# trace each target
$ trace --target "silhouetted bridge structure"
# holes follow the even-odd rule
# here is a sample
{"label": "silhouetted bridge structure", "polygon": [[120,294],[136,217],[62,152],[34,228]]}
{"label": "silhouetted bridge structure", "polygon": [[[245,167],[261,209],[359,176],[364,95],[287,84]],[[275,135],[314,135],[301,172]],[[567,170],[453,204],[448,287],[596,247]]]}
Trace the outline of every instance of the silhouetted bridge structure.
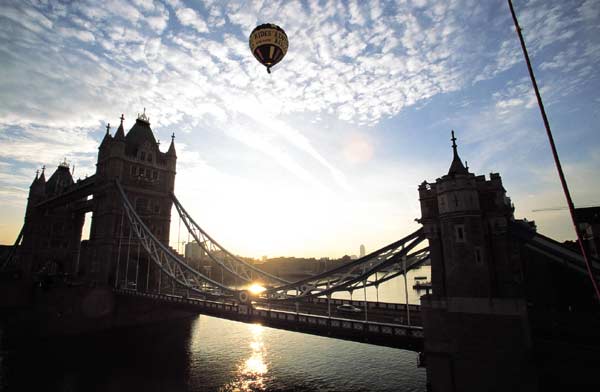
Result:
{"label": "silhouetted bridge structure", "polygon": [[[83,300],[55,306],[54,302],[64,300],[62,294],[52,299],[52,290],[34,296],[41,304],[23,323],[40,325],[41,317],[74,320],[88,318],[87,325],[112,318],[136,318],[136,309],[160,308],[153,320],[170,317],[165,310],[188,314],[202,314],[312,334],[421,351],[425,353],[427,371],[433,390],[485,390],[489,390],[491,379],[498,390],[535,390],[537,385],[561,384],[565,368],[575,375],[584,365],[563,358],[586,358],[586,364],[598,363],[597,348],[600,319],[581,255],[536,232],[534,223],[514,219],[513,208],[498,173],[491,173],[489,179],[469,172],[460,159],[453,136],[453,160],[448,173],[432,183],[423,182],[418,188],[421,207],[420,229],[363,257],[297,281],[288,281],[232,254],[200,227],[174,195],[176,156],[173,139],[167,153],[160,152],[147,118],[143,114],[126,136],[122,123],[113,138],[108,131],[100,146],[96,175],[75,184],[66,165],[61,165],[46,183],[43,172],[31,185],[24,226],[2,266],[6,276],[19,277],[22,294],[34,285],[47,286],[59,275]],[[430,261],[433,293],[421,297],[421,306],[367,301],[366,290],[403,275],[407,294],[406,273]],[[184,257],[169,246],[171,215],[173,205],[188,238],[200,248],[200,261]],[[80,241],[85,211],[93,214],[89,242]],[[363,301],[336,299],[339,292],[362,293]],[[600,280],[600,262],[592,259],[593,278]],[[358,313],[342,313],[337,306],[351,304]],[[591,381],[585,371],[567,381]],[[591,351],[577,351],[582,345],[595,346]],[[264,287],[261,291],[250,290],[256,282]],[[76,307],[84,307],[87,312],[77,313]],[[20,296],[4,294],[4,300]]]}
{"label": "silhouetted bridge structure", "polygon": [[[329,316],[318,312],[318,307],[314,307],[309,303],[303,303],[301,311],[296,311],[271,308],[267,305],[263,306],[257,304],[252,306],[242,305],[235,302],[225,302],[168,294],[147,293],[124,289],[115,289],[118,296],[136,297],[142,300],[153,301],[186,311],[237,321],[249,323],[258,323],[262,325],[281,329],[380,345],[421,351],[423,347],[423,328],[419,325],[410,326],[405,323],[389,323],[373,321],[378,318],[375,314],[370,320],[365,320],[365,316],[352,318],[342,315]],[[406,312],[405,304],[391,304],[372,302],[367,302],[370,311],[384,310],[398,318],[405,318]],[[420,307],[416,305],[409,305],[410,313],[414,323],[420,324]],[[334,305],[352,303],[356,306],[364,306],[364,301],[354,301],[335,299],[330,301]]]}

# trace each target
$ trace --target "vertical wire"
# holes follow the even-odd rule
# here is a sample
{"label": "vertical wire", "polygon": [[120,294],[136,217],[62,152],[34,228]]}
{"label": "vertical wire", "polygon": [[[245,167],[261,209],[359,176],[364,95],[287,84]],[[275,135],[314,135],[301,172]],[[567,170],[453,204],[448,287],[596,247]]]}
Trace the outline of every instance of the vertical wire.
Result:
{"label": "vertical wire", "polygon": [[115,288],[118,288],[118,282],[120,263],[120,259],[122,240],[122,232],[124,216],[124,209],[122,212],[120,227],[119,230],[119,237],[118,254],[116,270],[115,281]]}
{"label": "vertical wire", "polygon": [[150,268],[151,264],[149,259],[147,259],[147,268],[146,285],[146,292],[149,292],[149,282]]}
{"label": "vertical wire", "polygon": [[[379,303],[378,288],[379,284],[378,282],[375,286],[376,290],[376,302]],[[376,281],[378,281],[378,276],[376,271],[375,276]]]}
{"label": "vertical wire", "polygon": [[132,230],[131,223],[129,226],[130,230],[129,231],[128,245],[127,254],[126,266],[125,275],[126,287],[128,288],[129,283],[128,280],[128,274],[130,255],[130,247]]}
{"label": "vertical wire", "polygon": [[[406,306],[407,322],[409,326],[411,325],[410,320],[410,313],[408,295],[407,281],[406,262],[406,254],[404,254],[402,260],[403,260],[404,278],[404,283],[406,302]],[[404,249],[404,244],[403,247]]]}
{"label": "vertical wire", "polygon": [[138,284],[139,270],[140,252],[140,242],[138,239],[137,261],[136,266],[136,291],[138,291]]}
{"label": "vertical wire", "polygon": [[181,222],[181,217],[179,214],[178,236],[177,243],[177,251],[179,254],[180,250],[180,244],[181,246],[180,240]]}
{"label": "vertical wire", "polygon": [[367,280],[365,280],[363,285],[364,293],[364,299],[365,317],[365,321],[368,321],[368,311],[367,294],[366,290],[367,284]]}

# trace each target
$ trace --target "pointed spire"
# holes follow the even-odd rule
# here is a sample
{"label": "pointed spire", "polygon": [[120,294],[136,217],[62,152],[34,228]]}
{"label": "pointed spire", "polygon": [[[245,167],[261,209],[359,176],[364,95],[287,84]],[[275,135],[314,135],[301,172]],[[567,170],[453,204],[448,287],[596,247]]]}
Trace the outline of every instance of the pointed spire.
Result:
{"label": "pointed spire", "polygon": [[41,174],[38,179],[38,183],[45,184],[46,180],[45,179],[45,165],[43,165],[42,168]]}
{"label": "pointed spire", "polygon": [[35,194],[39,195],[44,194],[46,186],[45,175],[44,176],[45,166],[43,166],[41,172],[41,176],[40,174],[40,170],[36,170],[36,177],[32,183],[30,187],[30,194]]}
{"label": "pointed spire", "polygon": [[38,181],[39,180],[39,176],[40,170],[38,170],[40,169],[36,170],[36,173],[35,178],[32,183],[31,186],[35,185]]}
{"label": "pointed spire", "polygon": [[449,175],[464,174],[468,174],[468,171],[463,164],[459,156],[457,151],[456,138],[452,129],[451,133],[452,137],[451,137],[453,152],[453,160],[450,167],[448,174]]}
{"label": "pointed spire", "polygon": [[112,137],[110,134],[110,123],[108,123],[106,127],[106,133],[101,143],[99,148],[101,148],[107,144],[112,138]]}
{"label": "pointed spire", "polygon": [[457,149],[456,140],[457,140],[454,134],[454,130],[451,130],[451,138],[453,151],[455,158],[457,155]]}
{"label": "pointed spire", "polygon": [[176,157],[176,153],[174,144],[175,134],[173,133],[171,137],[171,143],[167,152],[167,156],[169,156]]}
{"label": "pointed spire", "polygon": [[124,115],[122,114],[120,118],[121,121],[116,133],[115,134],[114,138],[115,140],[124,141],[125,137],[125,135],[123,125],[124,119]]}

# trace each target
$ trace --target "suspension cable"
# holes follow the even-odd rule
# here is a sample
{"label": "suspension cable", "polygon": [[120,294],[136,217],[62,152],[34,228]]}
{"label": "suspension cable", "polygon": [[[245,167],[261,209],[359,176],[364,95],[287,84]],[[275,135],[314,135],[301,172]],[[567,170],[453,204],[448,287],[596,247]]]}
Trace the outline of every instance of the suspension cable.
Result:
{"label": "suspension cable", "polygon": [[526,63],[529,74],[534,90],[552,152],[554,160],[561,184],[568,206],[572,222],[577,238],[580,250],[584,259],[588,275],[592,283],[597,298],[600,303],[600,291],[594,277],[585,247],[580,233],[577,227],[577,221],[575,215],[575,210],[574,206],[558,155],[549,123],[535,77],[518,20],[511,0],[507,0],[509,5],[516,31],[518,35]]}

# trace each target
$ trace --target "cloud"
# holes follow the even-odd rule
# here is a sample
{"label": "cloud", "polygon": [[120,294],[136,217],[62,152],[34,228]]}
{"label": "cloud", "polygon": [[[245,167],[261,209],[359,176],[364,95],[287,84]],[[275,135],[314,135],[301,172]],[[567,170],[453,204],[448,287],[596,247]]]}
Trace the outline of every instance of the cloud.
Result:
{"label": "cloud", "polygon": [[72,37],[80,40],[81,41],[87,42],[91,42],[95,41],[93,34],[88,31],[83,31],[69,28],[61,27],[60,30],[60,34],[65,37]]}
{"label": "cloud", "polygon": [[[498,156],[513,149],[524,156],[531,143],[520,138],[530,137],[533,99],[508,10],[499,13],[497,4],[473,1],[311,1],[303,2],[243,1],[194,3],[179,1],[111,0],[106,3],[83,1],[73,3],[10,1],[0,5],[0,93],[0,159],[33,171],[31,160],[50,164],[68,155],[91,169],[104,122],[115,122],[122,112],[130,125],[132,115],[146,107],[158,136],[166,140],[172,131],[177,131],[178,143],[201,149],[206,131],[221,142],[233,144],[239,156],[257,154],[310,187],[332,194],[340,191],[346,195],[355,190],[354,171],[380,158],[380,138],[394,139],[406,129],[389,125],[441,98],[452,96],[465,104],[454,113],[437,112],[410,125],[422,129],[444,117],[450,122],[465,121],[465,135],[479,150],[473,158],[484,166],[502,162]],[[550,2],[532,1],[518,9],[549,106],[598,83],[595,71],[600,60],[600,46],[589,37],[597,36],[597,6],[594,1]],[[290,40],[290,51],[270,76],[249,52],[248,32],[265,20],[284,26]],[[474,86],[485,97],[460,95]],[[338,124],[339,134],[326,127],[330,123]],[[499,142],[485,143],[493,137]]]}
{"label": "cloud", "polygon": [[65,157],[70,157],[71,160],[75,159],[82,168],[87,164],[88,173],[91,174],[95,171],[94,166],[94,161],[96,157],[98,144],[89,134],[87,129],[78,129],[66,130],[46,126],[12,127],[0,123],[0,129],[5,130],[0,136],[0,158],[16,161],[35,163],[40,166],[45,164],[58,163]]}
{"label": "cloud", "polygon": [[189,8],[182,8],[176,10],[176,15],[179,20],[183,25],[192,27],[197,31],[201,33],[205,33],[209,31],[208,27],[206,23],[193,9]]}

